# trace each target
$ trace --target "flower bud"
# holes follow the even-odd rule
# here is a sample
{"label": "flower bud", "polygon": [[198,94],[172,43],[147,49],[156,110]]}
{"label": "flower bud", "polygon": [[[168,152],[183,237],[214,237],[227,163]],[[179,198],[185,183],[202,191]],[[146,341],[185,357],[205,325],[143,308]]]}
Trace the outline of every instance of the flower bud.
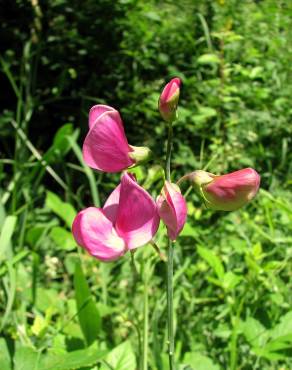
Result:
{"label": "flower bud", "polygon": [[250,168],[239,170],[231,173],[219,176],[203,171],[194,171],[189,177],[203,198],[207,206],[208,207],[216,210],[231,211],[239,209],[253,199],[258,191],[260,183],[260,176],[254,169]]}
{"label": "flower bud", "polygon": [[171,122],[175,120],[177,115],[177,108],[180,92],[180,86],[181,82],[179,78],[173,78],[164,88],[160,96],[158,105],[160,113],[163,119],[168,122]]}
{"label": "flower bud", "polygon": [[163,221],[167,228],[169,238],[175,241],[177,237],[182,230],[186,221],[187,213],[187,207],[186,202],[180,191],[179,187],[175,184],[165,181],[165,183],[160,196],[158,196],[156,203],[157,203],[158,211],[160,217]]}

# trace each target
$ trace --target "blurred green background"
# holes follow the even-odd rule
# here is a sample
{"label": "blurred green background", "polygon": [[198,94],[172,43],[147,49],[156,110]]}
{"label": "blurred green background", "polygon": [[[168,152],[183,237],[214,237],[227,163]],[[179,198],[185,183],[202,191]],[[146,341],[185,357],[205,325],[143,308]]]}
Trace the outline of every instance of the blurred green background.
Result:
{"label": "blurred green background", "polygon": [[[178,1],[110,0],[19,0],[7,2],[1,1],[1,49],[0,188],[0,370],[143,369],[142,360],[146,348],[149,369],[168,369],[166,353],[167,343],[165,281],[165,266],[149,245],[142,248],[135,255],[137,271],[133,269],[129,255],[113,263],[101,264],[76,247],[70,232],[72,220],[79,209],[89,206],[102,204],[119,180],[120,175],[98,174],[83,165],[81,147],[87,131],[88,109],[95,104],[110,104],[121,112],[129,142],[133,145],[148,145],[162,161],[165,154],[166,128],[157,111],[157,100],[164,84],[176,75],[183,80],[172,162],[174,181],[187,172],[205,168],[214,173],[222,173],[250,166],[261,174],[262,188],[255,201],[241,210],[233,213],[207,211],[193,192],[188,195],[188,222],[175,247],[175,303],[176,358],[179,369],[192,370],[284,370],[292,369],[292,194],[291,109],[292,2],[277,0],[182,0]],[[159,194],[163,180],[161,163],[157,160],[135,170],[138,181],[155,197]],[[165,251],[165,230],[161,224],[156,243]]]}

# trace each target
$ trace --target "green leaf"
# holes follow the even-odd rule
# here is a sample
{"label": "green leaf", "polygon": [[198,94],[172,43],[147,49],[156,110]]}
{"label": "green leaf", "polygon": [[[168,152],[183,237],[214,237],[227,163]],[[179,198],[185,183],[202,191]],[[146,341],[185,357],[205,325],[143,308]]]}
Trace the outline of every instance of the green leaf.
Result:
{"label": "green leaf", "polygon": [[53,313],[53,309],[52,306],[47,309],[47,317],[44,317],[40,315],[36,315],[32,326],[31,327],[31,331],[35,336],[39,337],[43,337],[46,332],[47,328],[48,328],[51,314],[52,311]]}
{"label": "green leaf", "polygon": [[23,347],[17,344],[17,348],[14,357],[13,361],[14,363],[14,370],[36,370],[40,367],[37,366],[40,354],[32,348],[28,347]]}
{"label": "green leaf", "polygon": [[214,108],[201,106],[198,109],[197,113],[192,115],[191,119],[196,123],[203,124],[201,123],[206,123],[210,118],[215,117],[216,117],[217,113],[217,112]]}
{"label": "green leaf", "polygon": [[292,335],[292,311],[290,311],[280,318],[280,323],[275,326],[270,332],[271,338],[275,339],[286,335]]}
{"label": "green leaf", "polygon": [[184,357],[183,363],[189,365],[190,365],[193,370],[220,370],[219,366],[213,363],[213,361],[208,357],[196,352],[187,352]]}
{"label": "green leaf", "polygon": [[253,349],[253,350],[258,356],[268,358],[266,359],[273,360],[279,360],[284,359],[288,357],[290,357],[288,353],[283,352],[279,352],[277,351],[291,350],[292,348],[292,334],[284,336],[283,336],[269,342],[264,347],[254,348]]}
{"label": "green leaf", "polygon": [[228,291],[229,291],[236,287],[240,282],[242,280],[242,276],[232,273],[234,272],[229,271],[228,272],[224,274],[222,285],[225,290]]}
{"label": "green leaf", "polygon": [[[106,363],[107,363],[115,370],[136,370],[136,359],[130,343],[129,341],[125,341],[125,342],[121,344],[115,348],[109,353],[105,359]],[[102,365],[101,369],[104,370],[108,370],[108,367]]]}
{"label": "green leaf", "polygon": [[263,71],[264,73],[263,67],[261,66],[257,66],[253,68],[252,68],[249,75],[250,78],[253,79],[259,78],[263,78],[264,74]]}
{"label": "green leaf", "polygon": [[59,196],[52,192],[48,191],[47,192],[45,205],[50,209],[64,221],[71,230],[72,223],[77,213],[77,212],[71,204],[62,201]]}
{"label": "green leaf", "polygon": [[257,320],[255,318],[249,317],[248,317],[246,321],[241,323],[240,326],[242,332],[246,339],[252,347],[259,347],[263,346],[266,342],[269,336],[268,330]]}
{"label": "green leaf", "polygon": [[143,184],[143,187],[147,189],[150,189],[156,181],[157,181],[164,177],[163,176],[164,173],[163,168],[159,165],[154,165],[149,168],[147,172],[147,176]]}
{"label": "green leaf", "polygon": [[201,257],[205,260],[214,271],[219,279],[222,280],[224,276],[224,269],[223,265],[218,257],[211,251],[210,250],[200,246],[198,246],[198,252]]}
{"label": "green leaf", "polygon": [[11,370],[11,362],[9,353],[5,339],[1,338],[0,339],[0,369],[3,370]]}
{"label": "green leaf", "polygon": [[211,64],[220,64],[220,58],[215,54],[202,54],[197,60],[198,64],[206,65]]}
{"label": "green leaf", "polygon": [[25,236],[25,241],[34,247],[39,240],[43,235],[46,229],[46,227],[42,225],[37,225],[28,229]]}
{"label": "green leaf", "polygon": [[186,223],[180,235],[181,236],[188,237],[192,237],[196,239],[198,236],[199,235],[198,232],[197,228],[194,227],[188,223]]}
{"label": "green leaf", "polygon": [[4,313],[1,314],[2,318],[0,329],[0,333],[2,331],[10,317],[11,312],[12,310],[16,292],[16,271],[14,267],[12,265],[12,261],[8,260],[6,264],[7,268],[8,276],[3,279],[3,280],[7,285],[7,289],[6,290],[7,294],[7,298],[6,305]]}
{"label": "green leaf", "polygon": [[253,350],[255,354],[259,357],[263,357],[271,361],[274,361],[285,360],[288,356],[284,354],[275,352],[269,352],[264,349],[260,348],[254,348]]}
{"label": "green leaf", "polygon": [[72,235],[72,233],[62,227],[58,226],[54,226],[56,227],[53,227],[50,233],[50,237],[51,237],[58,247],[62,248],[62,249],[70,251],[76,248],[76,243]]}
{"label": "green leaf", "polygon": [[92,298],[90,290],[81,267],[80,263],[76,263],[75,269],[74,280],[75,296],[78,313],[79,322],[84,336],[87,344],[88,345],[92,344],[96,339],[97,335],[101,328],[101,322],[100,315],[94,302]]}
{"label": "green leaf", "polygon": [[70,145],[68,142],[67,137],[68,135],[72,135],[73,131],[73,125],[70,123],[68,123],[59,128],[54,137],[53,144],[54,148],[55,148],[64,153],[70,149]]}
{"label": "green leaf", "polygon": [[279,324],[278,324],[265,335],[270,335],[271,340],[266,343],[257,343],[257,348],[253,349],[255,353],[259,356],[264,357],[270,360],[279,360],[284,359],[289,356],[284,353],[280,353],[277,351],[283,351],[287,349],[292,349],[292,322],[291,324],[292,316],[292,311],[290,311],[282,317]]}
{"label": "green leaf", "polygon": [[0,261],[4,259],[8,251],[11,240],[15,227],[17,219],[17,217],[15,216],[7,216],[4,221],[4,223],[1,231],[0,240]]}
{"label": "green leaf", "polygon": [[[0,234],[2,229],[2,228],[4,224],[4,222],[6,215],[5,209],[0,201]],[[0,192],[2,192],[2,188],[0,188]],[[0,200],[3,201],[3,198]]]}
{"label": "green leaf", "polygon": [[55,312],[55,313],[60,312],[62,312],[64,309],[65,302],[61,299],[57,291],[58,290],[45,288],[41,286],[37,288],[37,294],[36,299],[35,306],[38,310],[44,314],[45,314],[48,308],[54,308]]}
{"label": "green leaf", "polygon": [[[86,367],[92,367],[98,362],[105,356],[107,352],[102,350],[99,350],[95,344],[93,346],[80,350],[69,352],[52,354],[52,353],[42,356],[38,370],[72,370],[81,368]],[[32,368],[29,370],[33,370]]]}
{"label": "green leaf", "polygon": [[281,336],[276,339],[269,342],[264,348],[266,351],[273,352],[286,349],[292,349],[292,333],[290,334]]}
{"label": "green leaf", "polygon": [[[12,267],[18,263],[27,256],[31,252],[28,250],[22,250],[22,251],[13,256],[13,258],[11,260],[11,265]],[[8,268],[6,263],[0,269],[0,277],[6,273]]]}
{"label": "green leaf", "polygon": [[73,125],[71,124],[66,124],[59,128],[54,137],[53,143],[52,145],[44,155],[43,157],[48,163],[52,162],[58,157],[62,158],[63,157],[67,154],[70,149],[70,143],[69,143],[67,138],[68,136],[72,136],[73,132]]}
{"label": "green leaf", "polygon": [[[106,351],[100,350],[94,345],[85,349],[69,352],[64,352],[60,350],[62,352],[56,353],[41,354],[29,347],[21,347],[17,348],[14,358],[14,370],[72,370],[94,365],[104,357],[107,353]],[[6,369],[1,367],[1,370],[6,370]]]}

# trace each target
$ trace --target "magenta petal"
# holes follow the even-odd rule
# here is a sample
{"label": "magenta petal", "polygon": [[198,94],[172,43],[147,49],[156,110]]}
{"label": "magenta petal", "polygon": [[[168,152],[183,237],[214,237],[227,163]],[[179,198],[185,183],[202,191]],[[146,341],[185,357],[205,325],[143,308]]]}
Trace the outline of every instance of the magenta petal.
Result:
{"label": "magenta petal", "polygon": [[118,207],[120,196],[120,192],[121,184],[119,184],[112,192],[106,201],[103,207],[103,212],[108,219],[114,224],[115,224],[117,216]]}
{"label": "magenta petal", "polygon": [[115,111],[115,109],[109,106],[105,105],[96,105],[92,107],[89,112],[89,128],[92,128],[96,121],[101,115],[102,114],[108,111]]}
{"label": "magenta petal", "polygon": [[112,261],[122,256],[126,251],[125,244],[122,238],[117,235],[112,224],[99,208],[90,207],[78,213],[73,222],[72,229],[73,236],[78,244],[83,247],[93,256],[102,261]]}
{"label": "magenta petal", "polygon": [[179,78],[173,78],[164,88],[159,98],[158,106],[159,108],[160,113],[163,119],[167,121],[173,121],[176,117],[176,112],[179,99],[180,91],[180,85],[181,83]]}
{"label": "magenta petal", "polygon": [[119,113],[115,110],[101,114],[92,127],[86,137],[83,146],[83,158],[87,165],[98,170],[108,172],[118,172],[123,170],[135,163],[129,156],[129,152],[132,152],[127,140]]}
{"label": "magenta petal", "polygon": [[161,103],[163,104],[170,100],[180,87],[181,82],[179,78],[173,78],[164,88],[161,94],[160,99]]}
{"label": "magenta petal", "polygon": [[[108,219],[114,224],[115,224],[117,216],[118,207],[120,198],[120,194],[121,184],[119,184],[112,192],[109,196],[105,203],[103,207],[103,212]],[[132,174],[127,174],[135,181],[136,181],[134,175]]]}
{"label": "magenta petal", "polygon": [[151,240],[156,233],[159,225],[159,218],[156,205],[154,201],[147,191],[137,184],[137,182],[127,173],[123,175],[121,182],[120,199],[118,209],[117,218],[115,227],[118,234],[120,236],[124,239],[129,249],[133,249],[146,244]]}
{"label": "magenta petal", "polygon": [[167,227],[168,235],[172,240],[176,240],[177,237],[182,230],[186,221],[187,215],[187,207],[186,202],[179,189],[176,185],[166,181],[164,186],[163,193],[158,197],[157,202],[158,209],[159,215]]}

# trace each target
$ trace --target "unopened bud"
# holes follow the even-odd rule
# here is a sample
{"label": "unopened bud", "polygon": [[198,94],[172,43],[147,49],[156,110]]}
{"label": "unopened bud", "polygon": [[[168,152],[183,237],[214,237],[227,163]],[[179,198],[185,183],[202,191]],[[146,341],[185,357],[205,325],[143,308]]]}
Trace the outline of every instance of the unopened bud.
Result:
{"label": "unopened bud", "polygon": [[177,107],[179,99],[180,91],[180,86],[181,82],[179,78],[173,78],[164,88],[160,96],[158,105],[160,113],[163,119],[168,122],[171,122],[175,120],[177,116]]}
{"label": "unopened bud", "polygon": [[260,183],[260,176],[253,168],[247,168],[227,174],[219,176],[203,171],[195,171],[187,177],[191,180],[209,208],[217,210],[230,211],[236,210],[247,204],[252,199],[253,199],[258,191]]}
{"label": "unopened bud", "polygon": [[178,186],[165,180],[165,183],[161,193],[158,197],[156,201],[159,215],[162,220],[167,227],[168,233],[169,238],[175,241],[182,230],[185,224],[187,216],[187,205],[185,200]]}

